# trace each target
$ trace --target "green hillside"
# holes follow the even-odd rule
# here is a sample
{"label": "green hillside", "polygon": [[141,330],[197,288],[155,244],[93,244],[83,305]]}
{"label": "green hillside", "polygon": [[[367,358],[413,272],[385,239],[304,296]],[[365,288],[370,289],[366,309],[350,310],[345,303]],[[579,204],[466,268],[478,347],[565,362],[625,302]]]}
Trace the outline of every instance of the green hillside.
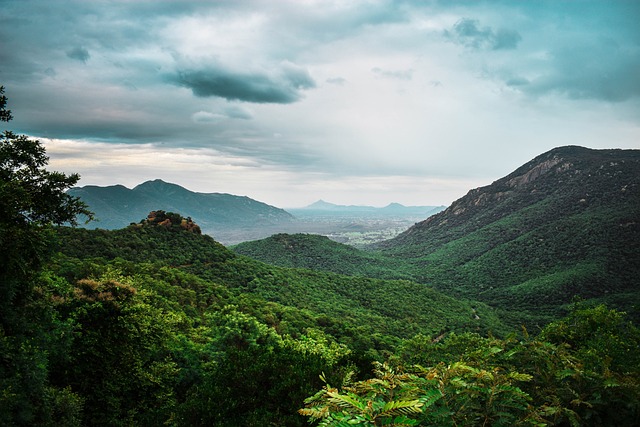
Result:
{"label": "green hillside", "polygon": [[146,262],[157,263],[179,269],[214,283],[218,283],[238,294],[247,292],[273,302],[301,309],[319,316],[348,325],[342,330],[352,330],[351,340],[376,337],[381,340],[376,346],[389,349],[400,338],[407,338],[417,333],[440,334],[447,331],[471,330],[500,333],[505,329],[495,313],[484,305],[457,300],[435,291],[427,286],[407,281],[387,281],[363,277],[352,277],[304,269],[291,269],[272,266],[235,254],[205,235],[167,231],[163,229],[130,227],[125,229],[111,231],[62,228],[58,230],[61,254],[74,259],[108,260],[118,258],[135,263]]}
{"label": "green hillside", "polygon": [[[457,301],[420,284],[404,281],[388,281],[274,267],[234,254],[205,235],[159,226],[144,226],[111,231],[57,228],[58,252],[38,282],[36,296],[26,307],[40,327],[31,330],[44,344],[30,344],[29,358],[41,361],[37,368],[17,357],[10,346],[5,358],[20,369],[34,370],[43,378],[24,389],[21,377],[8,377],[15,394],[1,397],[4,419],[36,421],[44,417],[58,425],[93,425],[260,426],[264,425],[307,426],[304,417],[359,420],[371,400],[376,418],[395,421],[391,425],[482,425],[468,420],[510,420],[515,425],[564,425],[569,420],[626,425],[640,405],[636,374],[640,368],[636,350],[640,334],[621,314],[601,308],[582,310],[547,327],[537,338],[486,334],[489,329],[501,335],[506,331],[492,310],[483,305]],[[36,398],[43,395],[47,406],[43,408]],[[369,379],[372,361],[376,378]],[[338,390],[328,384],[344,384]],[[344,408],[340,401],[354,402]]]}
{"label": "green hillside", "polygon": [[640,270],[640,186],[640,150],[591,150],[579,147],[560,147],[540,156],[503,178],[488,186],[472,190],[444,211],[413,227],[394,239],[383,243],[377,248],[385,255],[403,258],[411,264],[416,280],[430,283],[438,289],[454,294],[489,302],[493,305],[552,318],[560,313],[558,309],[576,297],[608,302],[633,314],[639,321],[640,293],[638,282]]}
{"label": "green hillside", "polygon": [[283,266],[306,267],[352,275],[366,275],[371,277],[404,278],[427,284],[448,294],[483,301],[492,306],[510,311],[514,322],[542,325],[565,313],[567,307],[575,298],[603,302],[627,311],[635,320],[640,321],[640,292],[637,279],[640,273],[640,150],[591,150],[580,147],[561,147],[539,156],[505,177],[488,186],[472,190],[445,210],[412,227],[397,237],[373,246],[366,253],[319,237],[278,235],[261,241],[244,243],[234,248],[238,252],[269,263]]}
{"label": "green hillside", "polygon": [[277,234],[265,239],[241,243],[230,248],[235,252],[250,257],[266,263],[283,267],[304,268],[335,273],[352,276],[361,276],[385,279],[411,279],[410,274],[402,272],[406,269],[403,260],[383,256],[377,253],[359,250],[352,246],[335,242],[324,236],[309,234]]}

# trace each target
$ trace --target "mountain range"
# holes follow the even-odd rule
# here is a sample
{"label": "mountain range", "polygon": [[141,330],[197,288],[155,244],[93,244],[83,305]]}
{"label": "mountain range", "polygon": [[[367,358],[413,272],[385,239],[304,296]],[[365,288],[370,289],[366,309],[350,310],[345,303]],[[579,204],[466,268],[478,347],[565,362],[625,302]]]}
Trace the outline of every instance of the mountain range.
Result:
{"label": "mountain range", "polygon": [[[402,398],[376,408],[404,408],[438,397],[446,406],[426,408],[450,416],[452,402],[460,408],[497,408],[461,416],[459,422],[422,422],[394,416],[394,425],[466,425],[473,419],[476,425],[525,419],[514,408],[538,411],[531,420],[540,425],[633,425],[637,416],[640,331],[621,313],[598,304],[624,310],[638,323],[640,260],[640,150],[589,150],[578,147],[561,147],[538,157],[490,185],[472,190],[445,210],[418,223],[393,239],[360,250],[315,234],[280,234],[234,247],[235,253],[209,236],[188,231],[189,218],[169,215],[171,222],[146,220],[118,230],[55,228],[57,254],[33,295],[42,299],[17,313],[51,318],[39,328],[26,321],[27,340],[4,359],[50,363],[50,385],[58,387],[59,408],[70,402],[90,420],[130,420],[137,425],[154,425],[181,420],[180,425],[303,425],[298,414],[325,414],[315,399],[329,395],[342,415],[346,405],[367,411],[374,389]],[[368,372],[375,361],[374,379],[358,381],[340,394],[327,384],[343,384]],[[437,386],[424,392],[422,400],[406,400],[405,389]],[[47,347],[35,354],[33,332]],[[23,394],[32,393],[30,379]]]}
{"label": "mountain range", "polygon": [[[93,185],[69,189],[68,193],[81,199],[95,215],[96,220],[82,226],[87,228],[118,229],[145,218],[150,211],[161,210],[191,217],[201,228],[204,233],[212,235],[221,243],[230,244],[259,239],[278,233],[289,233],[310,232],[331,236],[335,239],[350,240],[344,237],[344,233],[363,232],[380,232],[380,236],[374,235],[374,239],[379,240],[393,236],[412,224],[444,209],[444,206],[404,206],[395,202],[383,208],[364,206],[345,206],[319,201],[305,208],[284,210],[246,197],[220,193],[204,193],[194,192],[177,185],[158,179],[142,183],[132,189],[119,185],[103,187]],[[395,229],[390,236],[386,230]]]}
{"label": "mountain range", "polygon": [[131,189],[118,185],[104,187],[90,186],[72,188],[67,192],[73,196],[78,197],[88,205],[90,210],[95,213],[97,222],[90,222],[86,227],[90,228],[119,229],[146,217],[150,211],[159,210],[178,213],[192,218],[202,229],[205,233],[214,234],[218,231],[227,227],[258,226],[270,226],[294,221],[294,217],[286,211],[252,199],[248,197],[219,193],[203,193],[193,192],[175,184],[158,179],[145,182]]}
{"label": "mountain range", "polygon": [[391,203],[383,207],[379,207],[356,205],[339,205],[327,202],[323,200],[319,200],[314,203],[303,208],[290,208],[288,211],[297,215],[305,216],[310,215],[322,215],[328,213],[334,215],[336,214],[374,216],[389,216],[401,214],[405,216],[412,215],[418,215],[425,218],[438,212],[444,210],[447,206],[406,206],[399,203]]}

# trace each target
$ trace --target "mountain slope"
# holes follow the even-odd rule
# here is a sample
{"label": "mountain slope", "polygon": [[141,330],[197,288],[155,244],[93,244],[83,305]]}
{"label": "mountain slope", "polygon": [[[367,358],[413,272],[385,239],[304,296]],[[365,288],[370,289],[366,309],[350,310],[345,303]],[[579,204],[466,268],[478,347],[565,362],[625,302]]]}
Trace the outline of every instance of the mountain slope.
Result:
{"label": "mountain slope", "polygon": [[293,216],[283,210],[246,197],[219,193],[199,193],[190,191],[178,185],[164,182],[160,179],[143,183],[132,189],[119,185],[106,187],[90,186],[70,189],[69,194],[81,198],[95,214],[98,222],[89,224],[88,227],[98,227],[106,229],[115,229],[124,227],[130,223],[145,217],[150,211],[159,209],[191,216],[202,228],[204,232],[215,233],[217,229],[228,227],[271,225],[293,221]]}
{"label": "mountain slope", "polygon": [[363,251],[351,246],[333,241],[327,237],[313,234],[277,234],[261,240],[240,243],[230,248],[235,252],[269,264],[283,267],[302,268],[325,271],[352,276],[363,276],[384,279],[411,279],[410,275],[403,273],[405,269],[403,260],[386,257],[369,251]]}
{"label": "mountain slope", "polygon": [[557,310],[576,296],[608,302],[637,313],[636,304],[640,303],[638,281],[640,270],[640,150],[594,150],[571,146],[555,149],[541,155],[491,185],[472,190],[444,211],[417,224],[395,238],[378,245],[377,249],[387,256],[402,257],[411,263],[417,280],[431,283],[439,289],[470,298],[477,298],[495,305],[542,315],[555,315]]}

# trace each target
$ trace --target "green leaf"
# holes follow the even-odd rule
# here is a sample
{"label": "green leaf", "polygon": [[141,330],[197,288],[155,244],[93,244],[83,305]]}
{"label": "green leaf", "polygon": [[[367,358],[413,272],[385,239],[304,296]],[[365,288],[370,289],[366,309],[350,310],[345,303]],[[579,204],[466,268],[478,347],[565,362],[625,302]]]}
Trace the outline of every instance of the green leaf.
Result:
{"label": "green leaf", "polygon": [[358,401],[358,396],[354,395],[343,395],[332,391],[327,393],[329,397],[329,401],[339,406],[344,408],[349,407],[353,407],[358,409],[363,412],[365,412],[367,407],[365,403]]}
{"label": "green leaf", "polygon": [[419,401],[423,404],[423,408],[427,408],[431,406],[443,396],[442,392],[438,389],[433,389],[429,390],[421,396],[420,395]]}
{"label": "green leaf", "polygon": [[422,412],[421,407],[423,403],[416,399],[417,400],[403,401],[390,401],[385,404],[380,414],[384,416],[390,415],[403,414],[416,414]]}

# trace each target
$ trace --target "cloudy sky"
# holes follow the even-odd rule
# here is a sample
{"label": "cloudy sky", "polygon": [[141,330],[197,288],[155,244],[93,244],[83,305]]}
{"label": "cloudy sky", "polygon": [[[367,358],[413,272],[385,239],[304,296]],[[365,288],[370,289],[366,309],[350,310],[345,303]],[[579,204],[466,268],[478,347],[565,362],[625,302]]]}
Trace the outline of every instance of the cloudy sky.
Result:
{"label": "cloudy sky", "polygon": [[499,1],[352,1],[310,0],[300,1],[0,0],[0,85],[4,85],[14,117],[8,128],[41,139],[51,158],[50,169],[82,174],[80,185],[135,185],[157,177],[199,192],[221,192],[247,196],[280,207],[300,207],[321,199],[335,203],[383,206],[391,202],[413,205],[449,204],[472,188],[491,183],[539,154],[561,145],[579,145],[594,148],[640,148],[640,1]]}

